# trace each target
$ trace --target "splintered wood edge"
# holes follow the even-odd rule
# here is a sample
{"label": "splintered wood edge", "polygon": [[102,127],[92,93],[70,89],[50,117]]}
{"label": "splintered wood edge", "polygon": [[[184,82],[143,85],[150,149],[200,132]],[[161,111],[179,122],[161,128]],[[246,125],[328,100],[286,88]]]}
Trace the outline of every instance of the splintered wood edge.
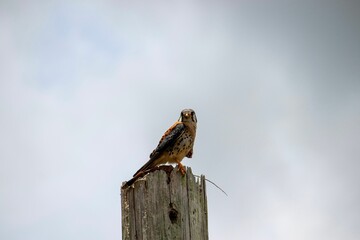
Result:
{"label": "splintered wood edge", "polygon": [[[124,190],[130,187],[134,187],[135,182],[136,182],[140,179],[144,179],[148,174],[159,170],[165,171],[169,179],[172,172],[174,169],[178,170],[178,167],[175,168],[171,165],[160,165],[143,172],[138,177],[131,185],[127,186],[128,181],[125,181],[122,183],[121,190]],[[191,176],[194,176],[190,167],[186,167],[186,171],[185,175],[187,175],[189,172]],[[198,185],[201,185],[203,182],[200,180],[200,182],[196,176],[195,181]],[[202,174],[200,178],[201,179],[201,177],[206,177],[203,175]]]}

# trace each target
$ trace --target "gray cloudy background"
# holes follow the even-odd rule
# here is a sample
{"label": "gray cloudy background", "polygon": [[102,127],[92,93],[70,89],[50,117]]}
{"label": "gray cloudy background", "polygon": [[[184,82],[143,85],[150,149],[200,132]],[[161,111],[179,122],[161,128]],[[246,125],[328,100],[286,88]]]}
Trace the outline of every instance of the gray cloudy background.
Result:
{"label": "gray cloudy background", "polygon": [[193,159],[184,159],[184,164],[192,167],[194,174],[202,174],[219,185],[228,193],[228,197],[208,183],[209,230],[211,239],[290,240],[356,240],[360,239],[360,146],[360,3],[356,1],[113,1],[0,1],[0,240],[121,239],[119,186],[143,164],[163,133],[177,118],[183,108],[194,108],[198,117],[198,134]]}

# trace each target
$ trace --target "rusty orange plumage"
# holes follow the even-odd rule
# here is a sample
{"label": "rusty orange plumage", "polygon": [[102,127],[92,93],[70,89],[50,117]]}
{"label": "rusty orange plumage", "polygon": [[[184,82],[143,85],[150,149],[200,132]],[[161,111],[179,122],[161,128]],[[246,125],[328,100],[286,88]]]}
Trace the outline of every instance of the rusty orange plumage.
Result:
{"label": "rusty orange plumage", "polygon": [[150,155],[150,159],[133,175],[133,179],[129,180],[126,184],[130,185],[140,176],[146,171],[151,169],[162,164],[171,163],[177,163],[180,171],[184,176],[185,172],[185,169],[181,162],[185,156],[186,157],[191,158],[193,154],[193,148],[196,135],[197,119],[194,110],[190,109],[184,109],[181,113],[178,121],[173,124],[164,134],[161,138],[157,146]]}

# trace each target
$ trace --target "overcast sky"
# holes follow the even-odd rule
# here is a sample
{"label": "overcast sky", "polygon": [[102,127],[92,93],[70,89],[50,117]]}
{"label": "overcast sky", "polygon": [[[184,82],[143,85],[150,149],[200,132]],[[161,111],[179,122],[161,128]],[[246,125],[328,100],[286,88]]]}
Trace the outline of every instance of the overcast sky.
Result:
{"label": "overcast sky", "polygon": [[129,179],[135,171],[145,163],[164,131],[176,121],[182,109],[193,108],[197,113],[198,131],[193,158],[182,161],[197,174],[203,174],[228,192],[228,197],[208,183],[209,239],[281,240],[358,240],[360,235],[360,5],[357,1],[115,1],[0,1],[0,240],[97,239],[113,240],[121,238],[120,187],[122,182]]}

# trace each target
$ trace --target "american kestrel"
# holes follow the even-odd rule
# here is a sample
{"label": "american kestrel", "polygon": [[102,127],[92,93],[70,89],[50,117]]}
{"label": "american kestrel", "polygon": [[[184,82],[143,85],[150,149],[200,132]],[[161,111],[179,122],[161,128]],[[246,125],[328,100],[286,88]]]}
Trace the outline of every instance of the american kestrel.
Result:
{"label": "american kestrel", "polygon": [[184,109],[181,113],[178,121],[173,124],[164,134],[161,138],[157,146],[150,155],[149,161],[143,166],[134,174],[132,179],[127,182],[127,185],[131,185],[134,181],[146,171],[155,167],[162,164],[171,163],[177,163],[179,168],[180,172],[184,175],[186,171],[184,167],[181,163],[182,159],[185,157],[191,158],[193,154],[193,147],[195,139],[196,133],[197,123],[197,119],[194,110],[190,109]]}

